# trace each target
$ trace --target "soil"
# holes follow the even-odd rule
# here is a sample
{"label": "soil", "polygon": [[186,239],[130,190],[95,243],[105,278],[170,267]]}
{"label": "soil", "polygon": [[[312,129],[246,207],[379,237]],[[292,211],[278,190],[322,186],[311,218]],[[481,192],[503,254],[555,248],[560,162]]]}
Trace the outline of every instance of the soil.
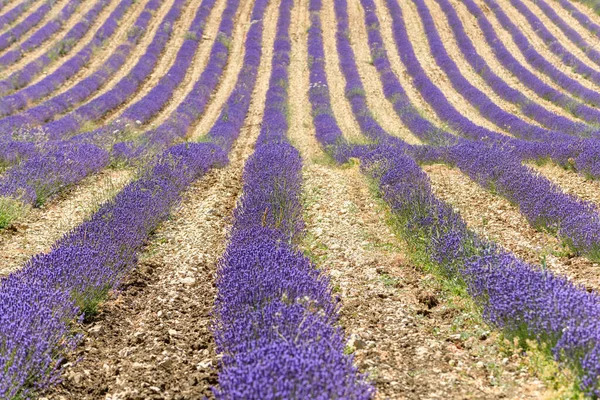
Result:
{"label": "soil", "polygon": [[[336,28],[334,10],[332,5],[325,1],[320,13],[323,32],[325,67],[333,113],[345,138],[353,142],[364,140],[359,126],[355,119],[351,117],[353,114],[352,109],[345,96],[345,90],[346,82],[341,70],[339,63],[339,59],[336,44]],[[309,119],[305,122],[310,125]]]}
{"label": "soil", "polygon": [[354,2],[349,2],[348,8],[350,39],[355,55],[358,68],[366,93],[367,104],[373,115],[373,116],[388,133],[398,136],[410,144],[421,144],[420,140],[412,134],[395,112],[391,103],[386,98],[383,92],[383,88],[376,69],[371,63],[372,60],[369,48],[367,32],[364,20],[364,14],[359,1]]}

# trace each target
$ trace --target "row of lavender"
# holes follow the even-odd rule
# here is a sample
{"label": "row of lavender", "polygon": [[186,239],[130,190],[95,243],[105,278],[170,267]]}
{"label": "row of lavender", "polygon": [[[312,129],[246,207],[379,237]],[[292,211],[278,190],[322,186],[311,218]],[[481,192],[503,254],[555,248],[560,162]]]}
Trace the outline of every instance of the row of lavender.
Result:
{"label": "row of lavender", "polygon": [[[16,197],[28,204],[40,204],[49,196],[60,191],[66,186],[77,182],[92,172],[107,165],[109,158],[107,151],[92,145],[65,141],[48,141],[42,131],[41,144],[34,140],[26,141],[15,140],[11,137],[3,140],[5,164],[21,163],[8,170],[2,179],[0,192],[4,195]],[[66,108],[68,104],[64,99],[73,93],[82,97],[92,95],[99,86],[122,66],[152,19],[152,11],[159,8],[160,0],[151,0],[137,19],[132,32],[125,44],[119,46],[115,52],[105,63],[104,67],[80,82],[74,87],[53,99],[34,108],[38,117],[53,113],[52,100]],[[158,30],[146,52],[129,74],[105,95],[120,98],[126,95],[120,95],[119,89],[122,85],[129,92],[137,87],[131,83],[139,83],[151,72],[171,34],[174,23],[179,18],[184,2],[180,0],[175,2],[163,19]],[[17,132],[25,122],[21,121],[21,114],[4,119],[6,132],[13,125]],[[134,82],[129,82],[133,76],[137,78]],[[95,100],[105,98],[104,94]]]}
{"label": "row of lavender", "polygon": [[[483,313],[488,321],[509,333],[536,339],[549,345],[555,357],[581,372],[580,386],[589,395],[600,395],[598,383],[600,347],[600,298],[584,289],[537,267],[525,263],[472,233],[456,212],[449,206],[434,197],[427,177],[407,154],[413,153],[407,144],[384,143],[375,145],[373,151],[359,152],[362,170],[377,182],[384,199],[397,219],[402,232],[414,250],[422,253],[448,277],[461,279],[482,308]],[[331,109],[324,66],[322,40],[319,15],[320,1],[311,0],[311,29],[309,33],[309,54],[311,58],[311,87],[310,96],[318,137],[324,146],[335,154],[335,142],[348,146],[340,133]],[[356,74],[345,73],[356,70],[353,52],[340,53],[340,66],[347,80],[346,93],[350,100],[362,85]],[[346,34],[348,24],[345,0],[336,0],[335,7],[338,20],[338,48],[350,49]],[[374,6],[371,0],[361,0],[366,11]],[[356,117],[369,113],[368,108],[354,110]],[[329,115],[327,124],[318,123],[324,115]],[[373,19],[367,15],[372,27]]]}
{"label": "row of lavender", "polygon": [[[169,148],[152,161],[146,173],[138,180],[129,184],[111,201],[105,204],[91,218],[59,240],[50,253],[34,257],[25,268],[0,281],[0,304],[2,324],[0,331],[0,369],[6,372],[0,378],[0,398],[28,398],[56,382],[60,377],[63,355],[79,342],[80,336],[73,329],[72,322],[90,312],[135,264],[137,255],[156,226],[168,216],[169,211],[179,198],[179,194],[194,180],[206,173],[211,168],[223,165],[227,162],[226,152],[216,145],[209,143],[188,143]],[[253,82],[248,80],[254,70],[255,77],[260,57],[261,23],[249,31],[243,68],[233,93],[227,103],[236,107],[240,114],[232,115],[225,130],[220,120],[213,128],[218,142],[227,144],[228,149],[238,135],[248,108]],[[253,16],[260,21],[265,5],[264,1],[256,4]],[[201,7],[207,5],[210,0],[205,0]]]}
{"label": "row of lavender", "polygon": [[328,280],[294,245],[303,231],[300,197],[302,160],[297,150],[286,139],[287,128],[288,69],[291,44],[289,35],[291,0],[281,0],[269,88],[267,93],[261,130],[254,153],[246,162],[243,177],[243,193],[235,211],[230,241],[218,271],[217,285],[218,291],[215,307],[216,320],[214,329],[218,352],[223,355],[216,396],[223,399],[340,398],[367,399],[372,395],[372,389],[357,372],[350,357],[344,354],[344,333],[336,326],[337,310]]}
{"label": "row of lavender", "polygon": [[10,10],[0,16],[0,31],[7,27],[14,22],[26,12],[37,0],[25,0]]}
{"label": "row of lavender", "polygon": [[[143,26],[133,28],[126,42],[118,47],[108,60],[93,74],[79,82],[72,88],[49,100],[20,114],[15,115],[2,119],[0,123],[0,135],[8,135],[24,126],[34,127],[45,122],[50,121],[39,128],[46,133],[44,139],[56,140],[78,131],[84,123],[93,121],[100,118],[106,113],[120,105],[130,96],[135,93],[141,84],[154,69],[173,31],[174,24],[180,17],[186,1],[182,0],[176,0],[163,20],[152,41],[131,71],[112,88],[106,92],[57,119],[51,120],[79,104],[92,95],[113,75],[119,70],[135,47],[148,20],[142,18]],[[152,9],[159,8],[160,2],[150,1]]]}
{"label": "row of lavender", "polygon": [[229,43],[232,38],[233,22],[238,5],[238,1],[229,0],[221,18],[218,35],[212,47],[208,64],[192,89],[171,115],[159,127],[143,133],[133,140],[120,140],[128,137],[121,132],[135,122],[145,122],[158,112],[167,101],[171,101],[172,94],[188,72],[202,36],[206,20],[214,4],[213,0],[207,2],[199,9],[171,68],[151,91],[136,103],[126,109],[117,120],[94,131],[84,133],[71,139],[55,141],[45,144],[42,150],[6,173],[0,184],[0,191],[14,195],[19,194],[22,201],[37,203],[92,174],[98,172],[112,162],[134,163],[158,153],[177,139],[184,137],[188,129],[203,113],[213,91],[217,85],[229,58]]}
{"label": "row of lavender", "polygon": [[[335,310],[327,282],[298,251],[277,240],[283,236],[298,235],[300,227],[299,182],[301,165],[299,155],[277,131],[284,135],[286,125],[282,97],[287,90],[280,79],[285,79],[290,47],[289,37],[282,37],[289,27],[291,1],[282,1],[271,83],[264,120],[269,122],[261,135],[264,139],[246,168],[244,200],[236,212],[237,229],[220,271],[220,283],[227,282],[227,287],[220,286],[219,317],[235,319],[236,323],[220,335],[221,342],[229,351],[240,350],[232,340],[233,327],[241,328],[240,312],[248,300],[256,300],[272,313],[270,321],[277,322],[280,330],[273,332],[270,323],[256,328],[264,334],[264,339],[256,342],[250,331],[238,331],[237,340],[268,346],[254,346],[254,352],[237,353],[221,379],[221,389],[215,394],[229,399],[245,389],[256,395],[256,372],[269,379],[259,381],[271,385],[257,387],[268,397],[306,393],[318,396],[336,395],[344,397],[367,398],[372,391],[356,373],[349,357],[343,355],[343,337],[339,329],[332,326]],[[0,282],[1,339],[0,365],[6,373],[0,380],[0,395],[27,397],[55,382],[60,370],[60,356],[80,340],[68,324],[83,312],[92,312],[95,306],[134,264],[136,256],[151,230],[165,217],[183,189],[210,168],[225,162],[225,151],[211,143],[176,145],[157,157],[148,173],[127,187],[112,201],[104,205],[91,219],[62,238],[50,253],[34,257],[23,269]],[[262,17],[268,1],[260,0],[254,5],[253,22],[247,37],[244,63],[234,90],[209,134],[210,139],[228,150],[239,133],[250,103],[261,55]],[[239,257],[230,258],[234,251],[245,252],[246,257],[258,257],[266,265],[260,279],[247,281],[268,290],[273,277],[267,272],[276,269],[288,280],[278,282],[279,292],[264,292],[248,286],[243,291],[229,275],[247,276],[249,264]],[[270,229],[261,226],[263,208],[289,196],[291,207],[273,213],[267,218]],[[261,231],[261,243],[252,248],[240,247],[250,229]],[[289,269],[282,270],[283,261],[292,261],[299,266],[297,280],[290,279]],[[270,355],[276,359],[264,369],[250,368],[261,366],[252,356]],[[277,374],[267,374],[272,365],[284,367],[291,372],[277,381]],[[292,320],[282,319],[275,309],[277,305]],[[320,339],[302,331],[308,330],[321,334]],[[239,384],[228,387],[228,376]],[[278,333],[290,338],[282,343]],[[260,186],[255,183],[271,183],[271,187]],[[330,311],[327,316],[319,305]],[[303,374],[293,368],[300,366]]]}

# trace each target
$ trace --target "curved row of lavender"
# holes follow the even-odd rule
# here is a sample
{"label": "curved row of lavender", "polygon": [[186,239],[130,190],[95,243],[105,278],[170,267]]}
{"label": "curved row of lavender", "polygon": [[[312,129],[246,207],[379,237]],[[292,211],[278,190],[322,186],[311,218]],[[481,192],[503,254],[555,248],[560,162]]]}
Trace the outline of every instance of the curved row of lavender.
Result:
{"label": "curved row of lavender", "polygon": [[296,247],[295,243],[303,232],[302,209],[300,199],[302,179],[301,174],[302,162],[299,152],[287,141],[288,71],[291,43],[289,35],[291,0],[281,0],[269,88],[267,93],[261,130],[254,152],[246,163],[243,176],[243,193],[234,213],[234,220],[229,244],[218,268],[214,334],[218,352],[222,355],[219,386],[214,393],[219,399],[324,399],[339,398],[368,399],[374,391],[352,364],[352,357],[344,354],[344,334],[336,325],[338,308],[333,299],[329,282]]}
{"label": "curved row of lavender", "polygon": [[[181,191],[194,179],[202,175],[210,168],[225,163],[225,153],[212,143],[178,145],[169,149],[154,162],[151,170],[139,180],[129,185],[112,201],[106,204],[88,221],[62,238],[49,254],[34,257],[25,268],[0,282],[0,317],[5,323],[0,324],[0,339],[5,341],[4,353],[0,352],[0,365],[7,374],[0,376],[0,395],[4,397],[19,396],[27,398],[56,381],[60,373],[62,353],[78,343],[79,337],[72,334],[68,323],[83,311],[91,312],[110,288],[115,286],[123,275],[134,266],[136,253],[140,250],[150,231],[168,215],[168,211],[177,200]],[[209,135],[228,149],[238,135],[248,108],[260,60],[261,16],[267,1],[259,0],[253,12],[255,22],[248,33],[244,64],[234,91]],[[339,388],[341,382],[337,380],[333,383]]]}
{"label": "curved row of lavender", "polygon": [[[494,0],[484,0],[487,6],[491,9],[502,26],[509,32],[517,46],[527,61],[533,68],[546,75],[556,84],[569,93],[587,103],[596,107],[600,106],[600,93],[586,87],[575,79],[571,78],[558,69],[533,47],[528,39],[510,18]],[[467,0],[465,4],[469,4],[470,0]]]}
{"label": "curved row of lavender", "polygon": [[569,26],[567,22],[559,16],[547,2],[542,0],[537,0],[536,3],[543,12],[565,35],[568,39],[578,47],[595,63],[600,66],[600,52],[587,42],[576,30]]}
{"label": "curved row of lavender", "polygon": [[[77,132],[86,123],[93,122],[123,103],[136,92],[144,81],[154,69],[173,31],[173,24],[180,18],[185,0],[176,0],[161,24],[149,46],[128,74],[117,82],[114,87],[91,100],[81,105],[56,120],[57,115],[61,114],[79,104],[92,95],[113,75],[119,70],[138,43],[142,30],[137,27],[132,28],[132,33],[124,44],[120,45],[107,61],[93,74],[78,83],[72,88],[49,100],[22,113],[10,116],[0,120],[0,135],[8,135],[24,126],[41,130],[44,134],[44,138],[51,140],[63,139]],[[147,19],[143,19],[144,24],[141,28],[147,26]],[[158,7],[157,1],[153,0],[154,6]]]}
{"label": "curved row of lavender", "polygon": [[[372,151],[360,155],[362,172],[376,180],[384,199],[390,207],[402,232],[414,251],[421,253],[444,274],[450,278],[462,280],[475,300],[481,307],[486,320],[511,335],[538,340],[549,345],[555,358],[580,373],[579,385],[588,395],[599,396],[600,390],[597,378],[600,373],[600,296],[536,266],[528,264],[469,231],[459,215],[433,195],[428,178],[420,169],[417,163],[407,155],[413,152],[406,144],[389,142],[374,145]],[[340,131],[331,110],[325,74],[318,7],[314,7],[311,16],[312,25],[309,37],[311,100],[314,115],[330,114],[329,124],[325,126],[315,123],[318,138],[330,138],[321,142],[326,149],[336,142],[348,146],[342,136],[328,132]],[[349,101],[362,85],[357,74],[345,74],[350,70],[356,70],[353,52],[340,53],[340,64],[347,81],[346,92]],[[336,0],[336,15],[338,19],[337,41],[349,41],[344,33],[348,30],[346,0]],[[369,109],[357,109],[354,116],[369,113]],[[366,10],[373,4],[370,0],[363,0]],[[322,126],[327,131],[319,132]]]}
{"label": "curved row of lavender", "polygon": [[[460,134],[476,142],[454,140],[457,145],[433,151],[416,149],[431,161],[444,162],[458,166],[465,173],[482,186],[495,189],[497,193],[517,205],[521,212],[534,227],[554,233],[576,253],[584,255],[594,260],[600,259],[600,214],[593,204],[564,193],[558,186],[520,163],[524,153],[529,159],[548,155],[553,149],[547,149],[544,142],[531,144],[522,140],[516,140],[475,125],[451,106],[441,91],[432,83],[424,72],[408,40],[401,9],[395,0],[387,0],[388,9],[392,18],[394,37],[401,58],[415,85],[426,100],[436,111],[442,120],[450,122]],[[436,144],[453,142],[450,134],[436,129],[418,113],[408,98],[391,69],[379,30],[379,22],[376,15],[374,3],[370,0],[361,0],[365,10],[365,25],[369,27],[369,43],[374,64],[378,70],[385,94],[392,103],[395,110],[412,132],[426,142]],[[557,142],[555,136],[538,138],[551,141],[556,148],[566,147],[567,140]],[[438,54],[444,54],[438,49]]]}
{"label": "curved row of lavender", "polygon": [[[475,17],[488,46],[490,47],[499,62],[516,77],[518,78],[521,83],[533,91],[539,96],[550,101],[571,113],[575,116],[591,124],[600,124],[600,111],[573,98],[545,83],[527,68],[518,61],[504,45],[497,35],[495,30],[486,16],[473,0],[464,0],[463,3],[471,14]],[[531,48],[528,54],[530,59],[542,59],[541,55]],[[571,83],[561,79],[564,85]]]}
{"label": "curved row of lavender", "polygon": [[[555,0],[573,17],[586,29],[600,39],[600,25],[595,23],[584,13],[580,11],[577,7],[573,6],[569,0]],[[600,7],[600,3],[598,6]]]}
{"label": "curved row of lavender", "polygon": [[[118,48],[105,63],[104,67],[60,95],[36,107],[37,116],[42,118],[48,114],[53,115],[53,105],[57,108],[68,107],[71,96],[91,96],[95,90],[122,66],[128,56],[141,37],[153,16],[153,11],[160,7],[160,0],[152,0],[146,4],[146,7],[135,23],[127,41]],[[0,164],[10,166],[38,153],[36,143],[48,141],[43,131],[32,129],[28,126],[26,118],[20,115],[16,115],[0,120],[4,122],[4,130],[0,137]],[[26,103],[28,96],[24,96],[27,92],[41,94],[48,91],[52,91],[55,83],[60,83],[64,75],[65,69],[59,69],[37,84],[29,87],[22,91],[6,98]],[[113,33],[117,26],[116,21],[107,21],[107,26]],[[85,59],[93,54],[94,48],[89,48],[86,52]],[[125,0],[130,4],[134,0]],[[81,58],[75,61],[84,61]],[[65,65],[68,71],[69,65]]]}
{"label": "curved row of lavender", "polygon": [[[63,8],[59,15],[49,21],[41,27],[20,45],[4,54],[0,58],[0,67],[5,67],[14,63],[24,56],[24,54],[40,46],[58,32],[61,27],[70,19],[81,4],[83,0],[70,0]],[[3,44],[4,38],[0,37],[0,48]],[[20,37],[19,36],[15,36],[11,43]]]}
{"label": "curved row of lavender", "polygon": [[141,56],[132,70],[111,89],[90,101],[82,105],[59,118],[45,124],[41,127],[47,134],[48,139],[53,140],[65,139],[75,134],[87,123],[96,121],[125,102],[138,91],[143,83],[155,68],[173,32],[174,23],[181,15],[182,8],[185,4],[185,0],[176,0],[167,17],[168,23],[164,23],[157,32],[152,42],[148,47],[145,54]]}
{"label": "curved row of lavender", "polygon": [[[0,96],[5,96],[26,86],[36,78],[48,66],[62,58],[67,56],[72,49],[83,37],[91,28],[93,24],[97,19],[100,13],[112,0],[98,0],[85,16],[79,20],[77,24],[66,34],[64,38],[52,45],[46,52],[30,62],[4,79],[0,81]],[[121,0],[118,7],[108,16],[103,24],[97,31],[91,41],[94,41],[96,37],[101,40],[105,39],[111,35],[117,25],[111,27],[110,23],[114,23],[122,18],[122,15],[134,1]],[[1,116],[6,116],[5,106],[0,106]]]}
{"label": "curved row of lavender", "polygon": [[[578,136],[583,136],[590,133],[594,129],[584,123],[574,121],[550,111],[534,100],[530,99],[518,90],[513,88],[494,72],[483,58],[478,53],[470,38],[467,34],[462,22],[449,0],[437,0],[445,15],[452,30],[454,37],[463,57],[469,64],[496,94],[506,101],[518,106],[523,114],[533,119],[548,129]],[[431,16],[426,5],[421,1],[416,2],[419,11],[427,21],[426,33],[435,37],[430,38],[430,46],[438,48],[445,54],[438,57],[448,58],[448,55],[434,25],[431,25]],[[448,74],[460,74],[460,71],[456,71],[455,66],[449,66],[453,72]],[[459,85],[457,89],[462,93],[463,85]],[[438,56],[432,47],[433,56]]]}
{"label": "curved row of lavender", "polygon": [[[562,131],[551,131],[526,122],[519,117],[504,110],[495,103],[483,92],[470,83],[464,76],[448,53],[441,39],[429,10],[423,0],[413,0],[416,6],[423,25],[431,53],[437,64],[449,79],[454,89],[470,103],[485,118],[512,135],[529,140],[559,140],[565,136]],[[581,126],[574,125],[570,131],[582,136],[589,134],[600,138],[600,128],[581,129]],[[571,121],[565,118],[561,122],[566,123]],[[560,119],[555,114],[553,119]]]}
{"label": "curved row of lavender", "polygon": [[[89,28],[88,24],[76,26],[77,31],[70,31],[75,35],[70,37],[64,42],[60,42],[57,47],[51,50],[0,82],[0,93],[5,94],[0,100],[0,117],[5,117],[15,113],[42,99],[58,89],[91,61],[93,54],[107,42],[115,33],[126,12],[134,2],[134,0],[121,0],[118,7],[112,12],[95,34],[91,41],[79,52],[60,66],[54,71],[36,83],[11,94],[13,90],[25,86],[38,75],[42,72],[43,68],[51,63],[55,56],[56,52],[61,52],[64,45],[67,52],[72,48],[79,34],[83,35],[83,31]],[[135,43],[143,33],[152,16],[152,12],[160,5],[155,2],[149,2],[134,24],[127,42]],[[93,10],[96,18],[101,9],[107,5],[109,1],[103,0]]]}
{"label": "curved row of lavender", "polygon": [[[554,36],[537,16],[530,9],[527,5],[520,0],[510,0],[511,4],[524,16],[537,36],[542,39],[550,51],[561,59],[564,64],[572,68],[574,72],[591,81],[600,86],[600,71],[583,62],[575,55],[563,46],[559,40]],[[580,37],[580,41],[577,43],[583,47],[586,54],[594,63],[600,65],[600,52],[595,50]],[[560,22],[561,20],[562,24],[558,27],[566,28],[566,24],[555,14],[553,21]],[[567,38],[572,38],[574,31],[571,31]],[[549,8],[542,8],[547,12]]]}
{"label": "curved row of lavender", "polygon": [[[137,253],[141,250],[149,235],[161,221],[167,217],[171,208],[179,199],[179,195],[191,182],[204,174],[211,168],[223,165],[227,162],[226,152],[212,143],[188,143],[169,148],[155,159],[140,179],[127,185],[113,200],[105,204],[87,221],[64,236],[49,253],[32,258],[23,269],[0,281],[0,344],[0,369],[6,372],[0,376],[0,398],[29,398],[60,379],[63,355],[80,341],[80,336],[72,330],[71,323],[85,313],[93,313],[97,305],[106,295],[135,264]],[[248,106],[241,116],[231,119],[236,122],[227,139],[231,144],[238,135]],[[258,45],[252,43],[255,52],[248,51],[245,61],[256,59],[256,50],[260,53],[260,34]],[[245,66],[242,71],[249,72]],[[238,96],[240,87],[236,86]]]}
{"label": "curved row of lavender", "polygon": [[229,59],[229,44],[232,39],[233,26],[239,0],[229,0],[222,15],[217,38],[212,47],[208,64],[192,89],[169,117],[156,128],[145,132],[133,140],[118,141],[127,137],[127,125],[134,122],[127,116],[132,108],[149,110],[144,115],[144,121],[158,111],[164,102],[170,99],[174,90],[183,78],[191,63],[203,32],[206,20],[215,0],[206,0],[198,10],[191,27],[171,69],[147,95],[129,108],[125,112],[117,121],[91,132],[86,132],[68,140],[47,142],[38,152],[7,172],[0,181],[0,193],[18,198],[26,203],[41,204],[49,197],[93,174],[98,172],[112,162],[137,163],[162,151],[177,139],[184,137],[190,126],[202,116],[212,93],[217,85]]}
{"label": "curved row of lavender", "polygon": [[32,6],[39,0],[26,0],[0,16],[0,31],[7,27],[15,21],[21,16]]}
{"label": "curved row of lavender", "polygon": [[[0,35],[0,51],[4,50],[39,24],[44,17],[52,8],[55,4],[57,0],[46,0],[44,3],[22,21],[13,27],[8,31]],[[81,0],[70,0],[69,3],[74,3],[77,7]]]}

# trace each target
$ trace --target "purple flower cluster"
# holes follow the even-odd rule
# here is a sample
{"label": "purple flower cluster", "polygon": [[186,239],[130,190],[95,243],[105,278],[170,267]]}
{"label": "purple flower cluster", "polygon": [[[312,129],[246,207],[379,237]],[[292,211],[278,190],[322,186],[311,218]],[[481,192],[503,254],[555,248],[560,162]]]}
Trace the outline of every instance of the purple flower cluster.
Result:
{"label": "purple flower cluster", "polygon": [[330,398],[366,399],[371,397],[373,390],[356,371],[351,357],[344,355],[344,335],[340,328],[336,327],[337,307],[332,300],[329,281],[292,245],[302,231],[302,213],[300,201],[302,160],[297,150],[287,142],[286,134],[288,126],[286,118],[288,71],[290,46],[289,29],[292,0],[281,0],[271,75],[261,130],[256,149],[245,165],[243,194],[234,212],[234,223],[229,245],[219,267],[217,282],[218,292],[215,307],[216,320],[214,327],[217,349],[223,356],[216,397],[225,399]]}
{"label": "purple flower cluster", "polygon": [[[46,0],[44,3],[22,21],[13,27],[8,31],[0,35],[0,51],[5,49],[29,31],[35,27],[52,8],[55,4],[55,0]],[[74,3],[79,4],[79,1],[73,0]]]}
{"label": "purple flower cluster", "polygon": [[96,305],[135,264],[137,255],[152,230],[167,217],[172,206],[178,201],[181,191],[211,168],[226,163],[226,154],[215,145],[204,143],[175,145],[161,155],[142,178],[128,185],[111,201],[105,204],[91,218],[59,240],[49,253],[33,257],[24,268],[0,281],[0,371],[0,398],[29,398],[36,392],[57,381],[60,375],[62,354],[78,342],[79,336],[73,333],[71,323],[82,312],[94,312]]}
{"label": "purple flower cluster", "polygon": [[[26,53],[38,47],[53,36],[62,26],[75,12],[82,2],[82,0],[70,0],[63,8],[58,16],[48,22],[34,33],[17,48],[9,51],[0,57],[0,66],[7,66],[17,61]],[[0,36],[0,47],[2,47],[3,40]],[[12,41],[16,40],[20,36],[16,36]],[[39,9],[36,13],[41,12]],[[14,31],[12,35],[16,34]]]}
{"label": "purple flower cluster", "polygon": [[[91,60],[95,50],[103,45],[116,31],[123,16],[133,3],[133,0],[122,0],[119,5],[109,16],[95,34],[90,43],[74,56],[68,60],[53,72],[35,84],[10,95],[6,95],[14,90],[25,86],[41,73],[44,67],[48,65],[60,54],[66,54],[88,29],[90,24],[83,21],[72,29],[64,40],[37,59],[10,75],[7,79],[0,81],[0,94],[7,96],[0,98],[0,116],[4,117],[10,115],[47,96],[57,89],[73,76]],[[135,23],[132,32],[136,37],[142,33],[152,16],[152,11],[156,10],[161,3],[152,1],[146,5],[145,11],[139,17]],[[108,4],[109,0],[101,0],[87,15],[87,19],[93,21],[104,7]],[[130,35],[129,41],[135,38]]]}

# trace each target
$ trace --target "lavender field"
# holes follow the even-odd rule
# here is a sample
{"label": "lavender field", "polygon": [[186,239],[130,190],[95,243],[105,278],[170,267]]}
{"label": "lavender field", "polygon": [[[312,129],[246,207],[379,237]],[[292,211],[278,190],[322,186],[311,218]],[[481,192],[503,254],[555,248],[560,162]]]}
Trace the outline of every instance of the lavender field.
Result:
{"label": "lavender field", "polygon": [[0,399],[569,399],[600,398],[600,2],[581,0],[0,0]]}

